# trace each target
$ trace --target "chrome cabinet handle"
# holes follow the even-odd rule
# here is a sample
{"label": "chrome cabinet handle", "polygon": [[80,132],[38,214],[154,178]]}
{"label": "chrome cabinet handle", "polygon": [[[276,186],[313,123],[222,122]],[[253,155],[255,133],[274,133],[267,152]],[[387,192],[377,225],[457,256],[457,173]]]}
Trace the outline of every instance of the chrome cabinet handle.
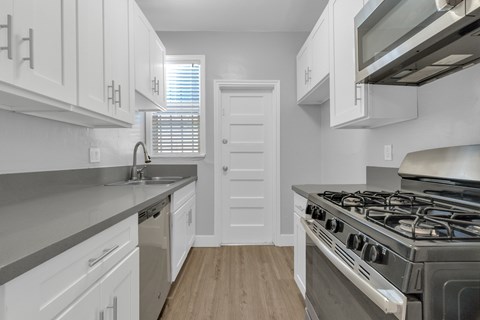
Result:
{"label": "chrome cabinet handle", "polygon": [[188,225],[190,226],[192,222],[192,209],[190,209],[188,215]]}
{"label": "chrome cabinet handle", "polygon": [[29,61],[29,65],[30,69],[34,69],[34,31],[31,27],[29,30],[29,36],[27,37],[22,38],[23,41],[28,41],[29,43],[29,57],[27,57],[23,58],[23,61]]}
{"label": "chrome cabinet handle", "polygon": [[117,107],[122,108],[121,90],[121,85],[118,85],[118,90],[115,90],[115,92],[114,97],[118,92],[118,100],[115,100],[115,105],[119,104],[117,105],[119,106]]}
{"label": "chrome cabinet handle", "polygon": [[305,68],[304,73],[304,84],[307,84],[308,80],[307,79],[307,71]]}
{"label": "chrome cabinet handle", "polygon": [[362,98],[360,97],[358,97],[358,89],[361,89],[361,86],[359,84],[355,84],[354,87],[354,105],[357,105],[357,102],[362,100]]}
{"label": "chrome cabinet handle", "polygon": [[157,79],[155,76],[154,79],[152,81],[152,88],[153,94],[154,94],[158,93],[156,91],[156,85]]}
{"label": "chrome cabinet handle", "polygon": [[104,320],[104,311],[100,311],[99,320]]}
{"label": "chrome cabinet handle", "polygon": [[311,72],[312,70],[308,67],[307,66],[307,71],[308,77],[307,78],[308,82],[311,82]]}
{"label": "chrome cabinet handle", "polygon": [[88,259],[89,267],[92,267],[98,263],[114,251],[119,247],[119,245],[115,245],[115,246],[109,249],[105,249],[99,257],[90,259],[89,260]]}
{"label": "chrome cabinet handle", "polygon": [[107,306],[107,309],[112,309],[113,311],[113,320],[118,320],[118,299],[116,295],[113,299],[113,305],[111,306]]}
{"label": "chrome cabinet handle", "polygon": [[160,94],[159,89],[159,83],[160,85],[159,80],[156,80],[156,92],[158,96]]}
{"label": "chrome cabinet handle", "polygon": [[[112,79],[111,85],[107,86],[107,90],[111,90],[112,95],[110,97],[110,95],[108,96],[108,100],[111,101],[112,105],[114,105],[116,104],[115,93],[115,83]],[[109,94],[109,92],[107,93]]]}
{"label": "chrome cabinet handle", "polygon": [[223,139],[222,142],[223,144],[227,144],[228,142],[228,140],[227,139]]}
{"label": "chrome cabinet handle", "polygon": [[0,29],[6,28],[7,30],[7,46],[1,47],[0,46],[0,51],[7,50],[7,56],[9,60],[12,60],[12,17],[11,15],[7,15],[7,22],[6,24],[2,24],[0,25]]}
{"label": "chrome cabinet handle", "polygon": [[222,168],[224,172],[227,172],[228,170],[228,166],[223,166],[223,168]]}

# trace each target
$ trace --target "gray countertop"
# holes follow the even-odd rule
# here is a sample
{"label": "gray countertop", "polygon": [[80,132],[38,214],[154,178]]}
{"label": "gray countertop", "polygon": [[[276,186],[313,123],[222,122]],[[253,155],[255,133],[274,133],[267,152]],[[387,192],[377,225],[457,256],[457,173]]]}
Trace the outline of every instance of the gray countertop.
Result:
{"label": "gray countertop", "polygon": [[94,186],[72,191],[68,191],[0,207],[0,285],[7,282],[89,238],[139,211],[171,194],[182,187],[196,180],[196,177],[189,177],[167,186],[163,185],[133,186]]}
{"label": "gray countertop", "polygon": [[383,189],[372,185],[360,184],[338,184],[332,185],[310,184],[303,185],[293,185],[292,190],[306,198],[307,198],[309,193],[321,193],[327,191],[340,191],[353,192],[361,190],[368,190],[379,191]]}

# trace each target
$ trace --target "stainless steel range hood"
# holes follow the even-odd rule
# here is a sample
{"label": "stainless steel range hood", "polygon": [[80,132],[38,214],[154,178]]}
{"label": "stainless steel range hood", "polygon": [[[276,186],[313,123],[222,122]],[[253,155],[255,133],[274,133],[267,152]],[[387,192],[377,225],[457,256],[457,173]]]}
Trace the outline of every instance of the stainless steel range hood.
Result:
{"label": "stainless steel range hood", "polygon": [[480,62],[480,0],[370,0],[355,18],[356,34],[357,82],[393,85],[404,85],[419,86],[468,67]]}

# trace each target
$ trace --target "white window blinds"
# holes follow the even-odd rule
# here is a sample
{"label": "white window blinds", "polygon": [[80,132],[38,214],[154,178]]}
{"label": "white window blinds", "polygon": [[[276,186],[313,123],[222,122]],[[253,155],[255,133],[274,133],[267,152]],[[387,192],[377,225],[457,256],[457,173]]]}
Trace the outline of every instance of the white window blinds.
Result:
{"label": "white window blinds", "polygon": [[201,66],[197,63],[181,63],[174,62],[166,64],[166,90],[167,110],[164,112],[157,112],[152,114],[152,150],[154,154],[198,154],[200,151],[200,100],[201,76],[200,78]]}

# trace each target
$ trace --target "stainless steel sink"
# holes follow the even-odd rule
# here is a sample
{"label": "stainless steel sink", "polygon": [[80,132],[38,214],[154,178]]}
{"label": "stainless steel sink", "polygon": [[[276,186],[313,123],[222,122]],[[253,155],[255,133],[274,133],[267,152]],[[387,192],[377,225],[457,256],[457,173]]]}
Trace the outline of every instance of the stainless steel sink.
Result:
{"label": "stainless steel sink", "polygon": [[140,180],[131,180],[114,182],[109,184],[106,184],[106,186],[115,186],[136,185],[163,185],[167,186],[176,182],[183,179],[185,177],[173,176],[168,176],[164,177],[152,177]]}

